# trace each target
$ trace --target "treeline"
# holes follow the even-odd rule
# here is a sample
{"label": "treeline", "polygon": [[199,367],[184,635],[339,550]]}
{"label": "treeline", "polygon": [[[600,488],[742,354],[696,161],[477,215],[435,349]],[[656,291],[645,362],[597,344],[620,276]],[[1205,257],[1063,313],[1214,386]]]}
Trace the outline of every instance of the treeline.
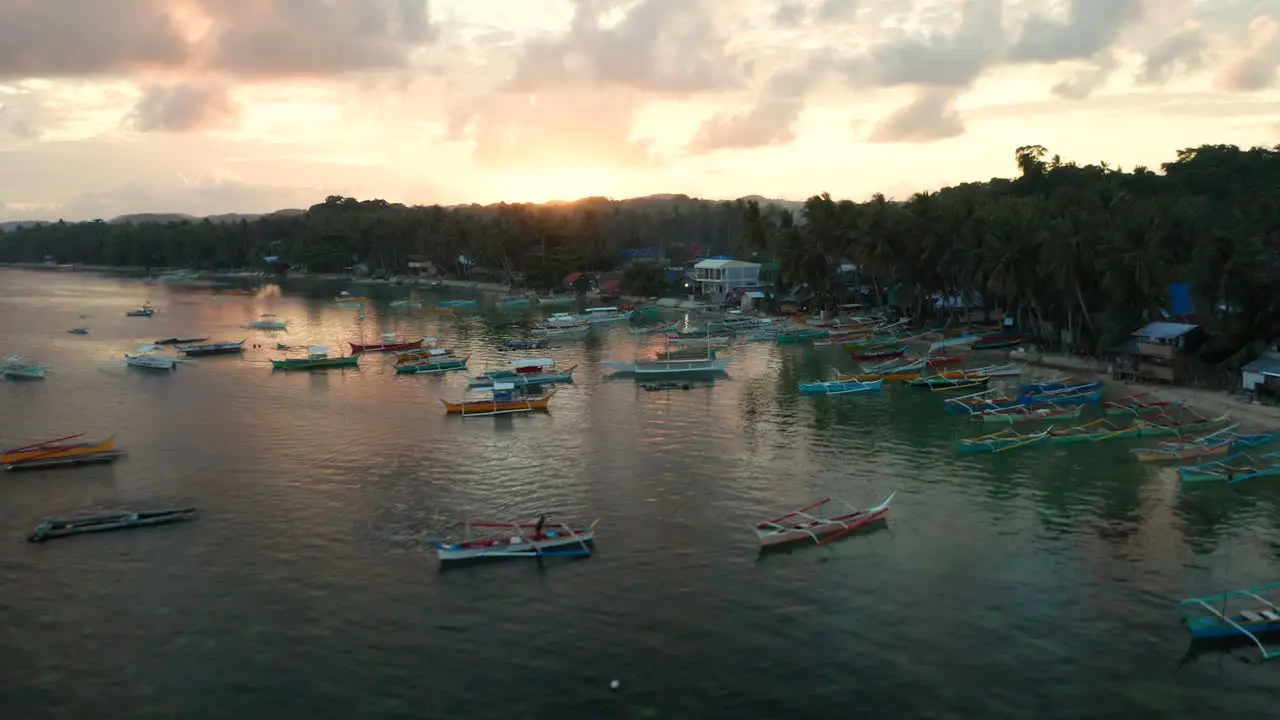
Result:
{"label": "treeline", "polygon": [[141,267],[183,267],[201,270],[261,267],[267,257],[279,257],[282,265],[303,266],[316,273],[339,273],[362,262],[375,273],[390,275],[408,272],[410,259],[429,260],[443,273],[464,277],[480,269],[502,281],[521,276],[531,288],[552,288],[571,271],[614,271],[624,262],[628,249],[649,249],[679,264],[699,253],[731,251],[743,233],[746,201],[714,202],[673,195],[617,201],[594,197],[570,203],[411,207],[379,200],[362,201],[334,195],[303,213],[271,215],[229,222],[198,221],[122,223],[98,221],[27,226],[0,235],[0,262],[39,262],[48,257],[59,263]]}
{"label": "treeline", "polygon": [[[1021,328],[1037,334],[1049,346],[1084,353],[1106,353],[1143,323],[1163,317],[1170,283],[1189,284],[1195,313],[1214,334],[1204,358],[1228,366],[1251,358],[1280,335],[1280,148],[1270,149],[1215,145],[1183,150],[1158,173],[1141,166],[1126,172],[1106,165],[1076,165],[1032,144],[1015,150],[1019,177],[964,184],[893,203],[878,195],[868,202],[835,201],[823,193],[805,202],[803,227],[786,214],[762,213],[748,205],[744,237],[779,259],[784,282],[809,284],[831,303],[868,288],[872,298],[893,300],[918,316],[937,315],[935,297],[970,297],[979,292],[986,307],[1015,314]],[[852,282],[842,280],[835,263],[853,262],[861,270]]]}

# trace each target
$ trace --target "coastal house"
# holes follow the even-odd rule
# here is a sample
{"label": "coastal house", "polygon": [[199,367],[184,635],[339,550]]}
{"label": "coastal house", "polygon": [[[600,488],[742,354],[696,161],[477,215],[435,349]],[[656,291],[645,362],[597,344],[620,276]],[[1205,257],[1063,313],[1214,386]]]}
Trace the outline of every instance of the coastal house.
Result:
{"label": "coastal house", "polygon": [[1257,397],[1273,399],[1280,398],[1280,350],[1273,349],[1264,353],[1256,359],[1244,365],[1241,369],[1241,385],[1243,390],[1252,393]]}
{"label": "coastal house", "polygon": [[1205,331],[1198,325],[1179,322],[1157,321],[1140,328],[1131,334],[1136,343],[1135,354],[1132,359],[1134,376],[1141,381],[1157,381],[1180,384],[1187,380],[1190,354],[1196,350],[1205,338]]}
{"label": "coastal house", "polygon": [[717,296],[724,297],[737,290],[759,287],[761,264],[735,260],[724,257],[704,259],[693,266],[698,293],[707,296]]}

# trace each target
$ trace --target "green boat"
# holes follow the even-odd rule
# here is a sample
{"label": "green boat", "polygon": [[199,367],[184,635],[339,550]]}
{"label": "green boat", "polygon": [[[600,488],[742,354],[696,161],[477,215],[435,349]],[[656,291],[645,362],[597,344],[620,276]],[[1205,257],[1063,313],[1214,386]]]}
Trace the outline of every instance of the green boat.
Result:
{"label": "green boat", "polygon": [[1051,440],[1055,443],[1070,443],[1093,442],[1106,439],[1118,439],[1128,437],[1139,437],[1139,432],[1142,428],[1142,422],[1123,426],[1106,419],[1099,419],[1090,422],[1064,428],[1051,434]]}
{"label": "green boat", "polygon": [[1185,482],[1225,482],[1230,484],[1261,477],[1280,475],[1280,450],[1256,457],[1244,452],[1235,454],[1225,459],[1196,466],[1183,467],[1179,469],[1180,478]]}
{"label": "green boat", "polygon": [[280,360],[271,359],[273,369],[287,370],[310,369],[324,369],[336,367],[354,367],[358,365],[360,355],[331,357],[327,354],[328,348],[316,346],[308,348],[308,356],[301,358],[291,358]]}
{"label": "green boat", "polygon": [[400,374],[433,373],[465,369],[470,356],[460,358],[450,355],[442,357],[427,357],[395,365],[396,372]]}
{"label": "green boat", "polygon": [[999,432],[959,441],[956,445],[957,454],[990,453],[998,453],[1028,446],[1049,439],[1052,427],[1035,433],[1023,434],[1011,429],[1003,430]]}

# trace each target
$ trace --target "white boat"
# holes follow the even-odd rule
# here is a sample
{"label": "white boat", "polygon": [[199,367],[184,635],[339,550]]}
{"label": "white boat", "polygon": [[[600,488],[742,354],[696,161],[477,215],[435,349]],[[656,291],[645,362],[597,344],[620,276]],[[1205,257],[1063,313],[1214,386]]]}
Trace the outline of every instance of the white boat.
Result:
{"label": "white boat", "polygon": [[592,324],[608,323],[613,322],[629,321],[634,312],[630,310],[622,311],[615,307],[591,307],[585,309],[583,319]]}
{"label": "white boat", "polygon": [[278,330],[287,329],[288,323],[286,320],[280,319],[278,315],[272,314],[264,314],[257,320],[253,321],[248,324],[250,328],[272,330]]}
{"label": "white boat", "polygon": [[137,354],[124,353],[124,357],[126,365],[139,368],[165,370],[173,370],[182,359],[175,356],[156,354],[163,347],[154,345],[143,345],[138,349]]}
{"label": "white boat", "polygon": [[707,355],[703,357],[650,360],[618,361],[607,360],[603,361],[605,365],[621,373],[634,375],[638,378],[661,376],[700,375],[724,373],[731,358],[717,358],[714,352],[708,351]]}
{"label": "white boat", "polygon": [[556,313],[547,318],[543,322],[532,325],[531,333],[548,336],[580,334],[587,332],[592,325],[584,319],[568,313]]}
{"label": "white boat", "polygon": [[14,354],[6,356],[0,361],[0,378],[7,379],[44,379],[48,367],[23,356]]}
{"label": "white boat", "polygon": [[774,546],[799,541],[812,540],[815,544],[822,545],[832,541],[857,528],[881,519],[887,514],[895,492],[881,503],[870,508],[860,509],[840,499],[851,511],[833,516],[814,515],[810,512],[839,498],[828,498],[782,516],[756,524],[754,529],[761,546]]}
{"label": "white boat", "polygon": [[1016,377],[1021,375],[1023,370],[1023,366],[1012,363],[993,365],[970,369],[965,372],[971,375],[990,377]]}
{"label": "white boat", "polygon": [[[545,524],[545,516],[534,522],[508,523],[482,522],[469,522],[460,524],[465,528],[468,539],[455,542],[431,541],[441,563],[494,558],[538,558],[556,556],[587,556],[591,554],[591,545],[599,519],[584,528],[575,528],[563,523]],[[507,535],[473,540],[469,538],[471,528],[485,528],[494,531],[505,530]]]}

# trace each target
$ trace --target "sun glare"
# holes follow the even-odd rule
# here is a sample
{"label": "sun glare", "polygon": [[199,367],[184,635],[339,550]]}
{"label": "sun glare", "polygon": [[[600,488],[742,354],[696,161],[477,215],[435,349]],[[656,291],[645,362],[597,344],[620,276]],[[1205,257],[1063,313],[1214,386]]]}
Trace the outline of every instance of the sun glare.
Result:
{"label": "sun glare", "polygon": [[592,196],[607,196],[620,197],[626,194],[627,184],[618,172],[607,168],[586,169],[553,169],[506,172],[494,175],[486,184],[488,191],[484,194],[498,202],[521,203],[541,203],[551,201],[570,201]]}

